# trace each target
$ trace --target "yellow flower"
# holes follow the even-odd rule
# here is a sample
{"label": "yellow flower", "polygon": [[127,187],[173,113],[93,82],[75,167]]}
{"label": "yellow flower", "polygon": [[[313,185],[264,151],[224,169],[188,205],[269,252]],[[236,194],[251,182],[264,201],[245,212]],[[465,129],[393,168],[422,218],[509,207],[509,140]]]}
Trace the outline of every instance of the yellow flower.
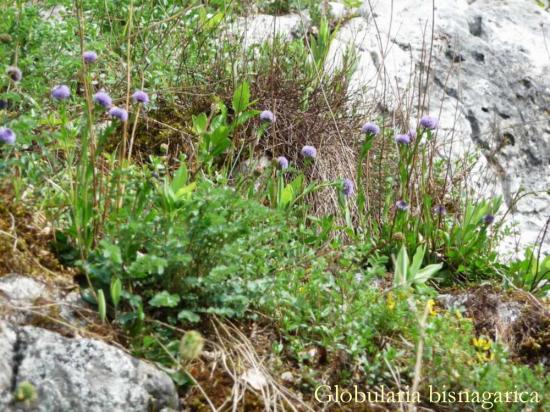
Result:
{"label": "yellow flower", "polygon": [[392,292],[389,292],[386,299],[386,305],[389,310],[393,310],[394,309],[396,305],[394,297]]}
{"label": "yellow flower", "polygon": [[473,338],[472,341],[473,345],[478,349],[482,351],[488,351],[491,347],[491,341],[482,337],[478,338]]}
{"label": "yellow flower", "polygon": [[488,362],[493,360],[494,358],[494,353],[490,352],[478,352],[476,355],[480,363],[481,362]]}
{"label": "yellow flower", "polygon": [[438,313],[437,312],[435,309],[435,302],[433,299],[429,299],[427,303],[428,309],[430,315],[434,316]]}
{"label": "yellow flower", "polygon": [[484,358],[486,361],[490,361],[494,360],[494,353],[492,352],[485,352],[484,354]]}

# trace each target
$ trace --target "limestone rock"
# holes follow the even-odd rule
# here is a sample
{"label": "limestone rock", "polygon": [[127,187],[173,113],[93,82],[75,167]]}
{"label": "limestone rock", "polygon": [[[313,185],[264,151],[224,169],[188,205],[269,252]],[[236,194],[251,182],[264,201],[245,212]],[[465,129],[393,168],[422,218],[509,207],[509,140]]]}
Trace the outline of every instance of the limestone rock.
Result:
{"label": "limestone rock", "polygon": [[254,45],[258,45],[264,42],[272,39],[274,35],[288,41],[302,36],[307,32],[311,24],[309,16],[304,13],[299,14],[293,14],[281,16],[275,16],[263,14],[252,16],[239,18],[230,28],[230,32],[240,39],[244,48],[248,48]]}
{"label": "limestone rock", "polygon": [[50,316],[54,311],[60,319],[76,326],[82,326],[83,323],[79,314],[85,312],[89,315],[93,313],[87,303],[83,301],[78,292],[74,291],[66,294],[38,279],[14,273],[0,277],[0,318],[16,324],[30,323],[34,317],[43,315]]}
{"label": "limestone rock", "polygon": [[[440,120],[439,136],[445,143],[440,156],[455,159],[473,151],[481,153],[471,185],[478,193],[503,196],[507,206],[512,206],[514,194],[520,189],[535,192],[519,201],[507,222],[517,224],[518,236],[511,237],[503,244],[504,251],[512,253],[534,242],[550,213],[550,61],[544,38],[550,36],[550,15],[532,2],[495,2],[491,0],[443,0],[436,2],[432,57],[429,62],[421,49],[431,46],[432,3],[415,0],[395,0],[392,4],[393,11],[383,2],[365,2],[361,10],[363,16],[349,20],[337,33],[327,60],[328,68],[339,66],[347,47],[351,47],[357,57],[357,70],[352,78],[350,94],[361,96],[353,105],[360,109],[374,102],[391,112],[403,107],[417,112],[419,75],[426,77],[426,68],[430,62],[428,97],[420,111],[438,116]],[[546,238],[544,250],[550,253],[550,237]]]}
{"label": "limestone rock", "polygon": [[[174,384],[168,376],[151,365],[132,357],[121,350],[100,341],[88,339],[70,339],[46,330],[30,326],[18,327],[4,323],[0,323],[0,388],[0,410],[17,412],[22,411],[98,412],[103,411],[141,411],[160,410],[164,408],[177,408],[178,399]],[[13,401],[12,394],[21,382],[28,382],[36,388],[38,396],[36,400],[30,404]]]}

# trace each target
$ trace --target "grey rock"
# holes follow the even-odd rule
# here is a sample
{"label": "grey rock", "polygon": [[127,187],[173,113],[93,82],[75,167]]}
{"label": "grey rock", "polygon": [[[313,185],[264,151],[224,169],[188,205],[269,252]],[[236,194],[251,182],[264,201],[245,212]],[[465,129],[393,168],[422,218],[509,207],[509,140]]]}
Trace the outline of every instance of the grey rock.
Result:
{"label": "grey rock", "polygon": [[51,293],[45,284],[33,278],[16,274],[10,274],[0,277],[0,319],[10,320],[15,323],[23,323],[33,318],[28,309],[32,308],[36,300],[40,298],[46,300],[51,300]]}
{"label": "grey rock", "polygon": [[19,275],[20,274],[11,274],[0,277],[0,295],[13,302],[23,303],[24,304],[31,303],[39,297],[45,297],[47,293],[47,288],[45,284],[33,278]]}
{"label": "grey rock", "polygon": [[471,297],[471,295],[467,293],[463,293],[461,294],[455,294],[457,295],[449,294],[442,294],[438,296],[438,300],[446,309],[450,310],[454,310],[464,308],[465,305]]}
{"label": "grey rock", "polygon": [[11,328],[7,327],[7,324],[0,322],[0,407],[3,408],[11,401],[13,380],[13,360],[15,344],[17,339],[16,334]]}
{"label": "grey rock", "polygon": [[[440,157],[456,160],[475,152],[479,158],[470,183],[471,190],[486,196],[501,195],[510,208],[515,194],[520,189],[534,193],[521,199],[509,215],[508,223],[516,226],[515,235],[507,238],[503,244],[503,252],[513,255],[535,241],[550,214],[550,57],[545,45],[550,37],[550,15],[533,2],[478,0],[441,0],[436,2],[432,60],[427,103],[419,110],[439,116],[441,128],[438,133],[442,143]],[[353,76],[349,93],[358,96],[353,109],[367,112],[375,101],[391,114],[403,106],[418,115],[418,75],[426,76],[427,61],[422,59],[422,46],[431,42],[432,2],[413,0],[394,0],[390,9],[384,1],[366,1],[361,9],[361,17],[353,18],[341,27],[333,43],[327,61],[329,71],[340,64],[348,46],[357,54],[357,69]],[[547,236],[543,250],[550,253],[550,236]],[[411,126],[416,124],[412,118]]]}
{"label": "grey rock", "polygon": [[6,320],[16,324],[30,323],[35,315],[50,315],[50,311],[55,307],[59,308],[59,317],[63,320],[75,326],[83,326],[84,322],[81,315],[84,313],[92,317],[94,313],[86,302],[81,298],[79,293],[75,291],[64,294],[59,290],[48,285],[42,281],[35,278],[13,273],[0,277],[0,319]]}
{"label": "grey rock", "polygon": [[275,16],[263,14],[239,18],[230,26],[230,32],[234,36],[238,37],[244,48],[248,48],[254,45],[258,45],[272,39],[273,35],[287,41],[300,37],[309,30],[311,23],[309,16],[305,13],[299,14],[292,14],[281,16]]}
{"label": "grey rock", "polygon": [[485,296],[480,304],[480,297],[472,293],[465,292],[456,294],[442,294],[438,296],[437,300],[446,310],[464,310],[467,315],[471,315],[470,311],[475,307],[479,308],[481,306],[483,308],[485,317],[484,321],[488,322],[491,326],[495,334],[502,336],[507,334],[507,332],[519,318],[525,305],[517,301],[509,300],[496,293],[490,293]]}
{"label": "grey rock", "polygon": [[[19,327],[0,322],[0,363],[0,410],[17,412],[26,411],[92,412],[97,411],[142,411],[161,410],[165,408],[177,408],[178,399],[174,384],[168,376],[151,365],[132,357],[121,350],[100,341],[88,339],[70,339],[46,330],[29,326]],[[25,381],[31,383],[37,390],[37,399],[30,404],[15,402],[12,398],[12,394],[19,384]]]}
{"label": "grey rock", "polygon": [[339,2],[334,1],[328,3],[329,9],[329,14],[331,18],[337,21],[345,18],[350,14],[350,10],[347,9],[345,5]]}

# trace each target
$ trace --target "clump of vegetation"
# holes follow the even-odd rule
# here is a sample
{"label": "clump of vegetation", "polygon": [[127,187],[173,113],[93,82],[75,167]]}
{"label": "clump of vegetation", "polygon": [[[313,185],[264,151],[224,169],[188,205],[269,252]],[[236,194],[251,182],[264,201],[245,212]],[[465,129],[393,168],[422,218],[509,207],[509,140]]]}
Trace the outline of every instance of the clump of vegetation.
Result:
{"label": "clump of vegetation", "polygon": [[[464,310],[450,311],[436,303],[440,289],[476,287],[482,280],[506,288],[514,286],[541,295],[548,289],[549,259],[528,249],[525,259],[505,266],[498,261],[500,199],[476,200],[466,196],[436,154],[439,119],[424,114],[409,128],[408,119],[393,127],[373,108],[360,114],[349,111],[348,83],[354,64],[349,54],[341,70],[329,72],[324,65],[336,29],[320,16],[318,33],[286,43],[276,39],[244,51],[227,35],[225,23],[247,8],[240,4],[191,2],[185,5],[130,1],[115,7],[110,2],[74,2],[74,16],[69,1],[59,22],[42,16],[42,6],[9,5],[0,24],[0,58],[6,63],[0,87],[0,178],[14,192],[12,203],[41,210],[55,229],[49,235],[59,259],[77,269],[83,297],[97,307],[101,320],[119,329],[122,339],[135,354],[154,360],[170,372],[183,393],[196,384],[191,368],[217,333],[215,321],[267,326],[277,338],[268,349],[279,365],[295,367],[301,378],[292,384],[312,402],[316,385],[362,385],[369,388],[412,388],[426,394],[430,387],[497,392],[520,386],[524,391],[543,393],[548,385],[541,363],[521,364],[497,337],[479,333]],[[261,2],[271,12],[287,12],[300,2]],[[40,51],[52,47],[62,59]]]}

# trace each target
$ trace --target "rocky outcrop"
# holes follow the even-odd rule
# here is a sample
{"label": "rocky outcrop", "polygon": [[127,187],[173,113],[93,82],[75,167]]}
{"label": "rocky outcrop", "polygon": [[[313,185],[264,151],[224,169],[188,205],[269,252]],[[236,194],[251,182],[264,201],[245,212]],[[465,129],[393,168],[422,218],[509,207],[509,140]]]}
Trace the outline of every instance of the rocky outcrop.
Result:
{"label": "rocky outcrop", "polygon": [[[341,27],[332,46],[326,65],[338,65],[346,48],[350,47],[357,55],[357,70],[353,76],[350,93],[359,97],[356,104],[371,108],[374,101],[391,113],[430,113],[441,118],[439,135],[446,143],[440,155],[454,159],[476,151],[481,155],[471,186],[486,196],[501,195],[512,210],[508,222],[517,224],[517,236],[509,237],[503,246],[506,251],[513,252],[518,239],[520,249],[536,240],[550,214],[550,58],[546,40],[550,35],[550,15],[533,2],[477,0],[438,0],[432,12],[432,1],[394,0],[391,7],[384,1],[366,1],[361,10],[361,17],[353,18]],[[514,204],[514,196],[520,190],[533,193]],[[418,108],[419,92],[428,94]],[[545,242],[545,251],[550,252],[550,235]]]}
{"label": "rocky outcrop", "polygon": [[252,46],[261,44],[269,40],[273,39],[274,36],[287,41],[300,37],[307,33],[310,26],[310,17],[306,14],[293,14],[281,16],[275,16],[263,14],[259,14],[252,17],[245,17],[239,18],[231,25],[230,30],[231,35],[236,37],[245,49]]}
{"label": "rocky outcrop", "polygon": [[[17,327],[4,323],[0,323],[0,348],[2,367],[0,371],[0,409],[4,411],[72,411],[158,411],[167,407],[175,408],[177,404],[177,396],[174,385],[168,376],[147,363],[138,360],[128,355],[121,350],[100,341],[88,339],[70,339],[43,329],[30,326]],[[29,382],[36,390],[36,399],[30,402],[16,402],[13,394],[22,382]]]}
{"label": "rocky outcrop", "polygon": [[[0,410],[5,411],[83,412],[102,411],[166,411],[177,408],[178,398],[174,384],[168,375],[146,362],[135,358],[118,348],[99,340],[80,337],[70,338],[46,329],[24,324],[34,319],[30,315],[42,314],[41,309],[57,306],[67,306],[68,310],[57,312],[63,321],[80,327],[82,321],[76,317],[76,307],[85,304],[72,294],[65,296],[45,283],[28,277],[13,274],[0,278],[0,303],[3,310],[0,314]],[[19,400],[14,396],[19,387],[30,384],[36,395],[33,400]]]}

